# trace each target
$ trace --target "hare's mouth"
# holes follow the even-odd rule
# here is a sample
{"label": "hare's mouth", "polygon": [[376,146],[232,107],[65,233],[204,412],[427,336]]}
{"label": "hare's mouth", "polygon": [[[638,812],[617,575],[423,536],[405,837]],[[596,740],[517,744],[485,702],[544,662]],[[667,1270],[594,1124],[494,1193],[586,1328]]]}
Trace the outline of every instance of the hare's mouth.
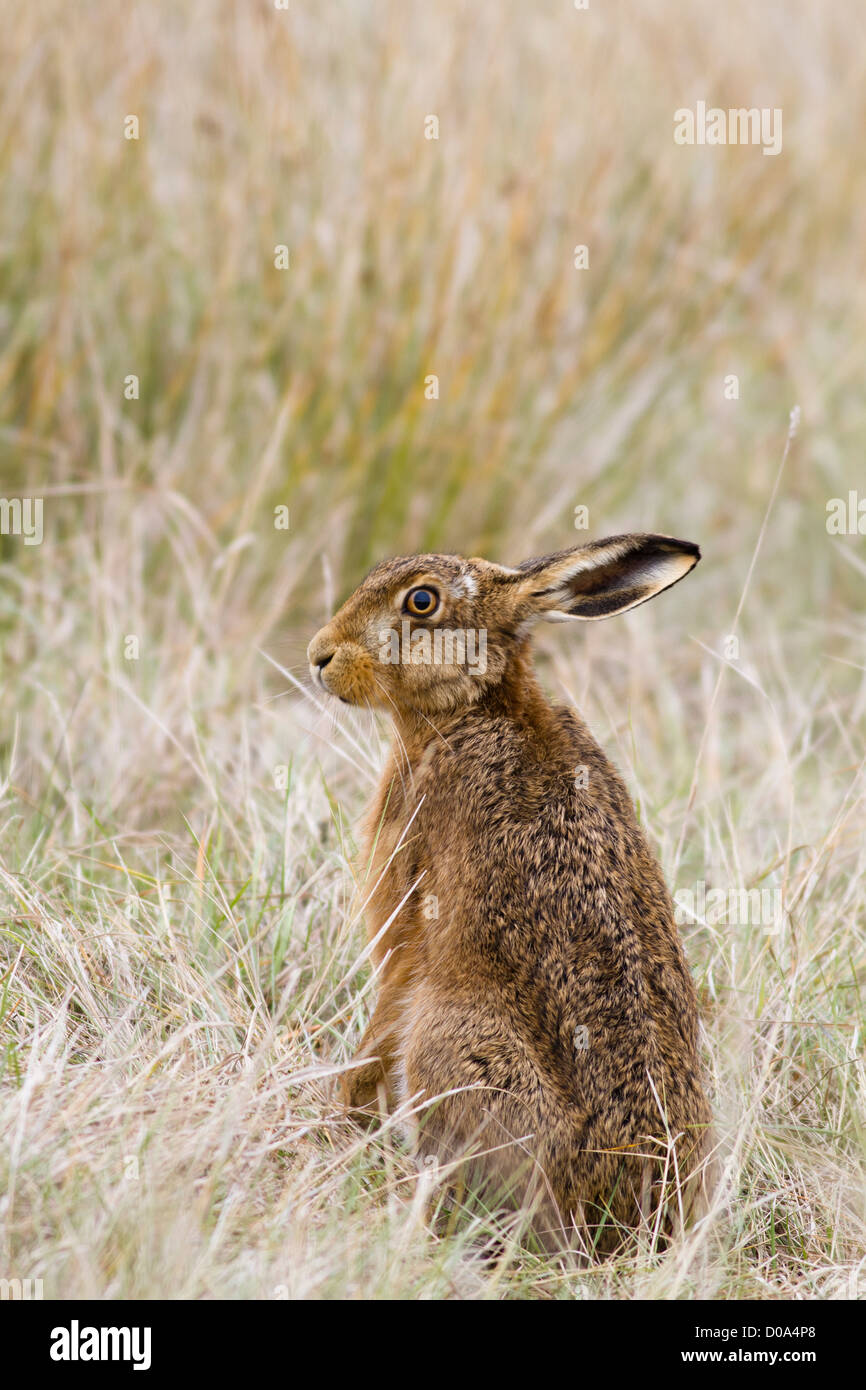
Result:
{"label": "hare's mouth", "polygon": [[378,685],[372,657],[369,651],[354,640],[322,641],[317,638],[310,646],[308,659],[311,680],[314,690],[326,694],[348,706],[355,707],[375,705]]}
{"label": "hare's mouth", "polygon": [[326,683],[322,667],[310,663],[310,669],[311,679],[316,690],[329,697],[347,705],[352,705],[353,701],[337,693]]}

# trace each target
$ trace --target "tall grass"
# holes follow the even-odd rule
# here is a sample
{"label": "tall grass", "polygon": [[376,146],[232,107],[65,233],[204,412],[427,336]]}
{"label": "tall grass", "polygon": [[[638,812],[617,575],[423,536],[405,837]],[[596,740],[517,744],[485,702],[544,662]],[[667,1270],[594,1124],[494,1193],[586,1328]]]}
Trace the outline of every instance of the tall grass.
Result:
{"label": "tall grass", "polygon": [[[866,110],[864,20],[858,5],[652,5],[349,3],[290,7],[194,1],[76,7],[43,0],[5,15],[0,77],[0,495],[44,497],[44,544],[0,536],[0,1191],[0,1277],[43,1277],[46,1297],[852,1297],[866,1293],[863,806],[864,710],[863,538],[827,534],[825,502],[863,485],[866,179],[859,148]],[[353,825],[383,756],[386,727],[318,711],[298,688],[308,636],[381,555],[441,547],[510,562],[571,543],[575,506],[589,507],[591,536],[639,527],[699,540],[706,558],[686,585],[620,622],[544,636],[540,660],[547,687],[578,705],[627,777],[670,884],[778,887],[786,908],[782,932],[696,919],[682,929],[703,1002],[706,1053],[726,1178],[710,1221],[662,1258],[644,1246],[579,1273],[526,1253],[490,1217],[432,1233],[415,1173],[394,1129],[364,1135],[343,1121],[329,1087],[365,1024],[374,989],[352,890]],[[784,109],[784,151],[676,147],[672,112],[696,102]],[[769,511],[792,406],[803,415]],[[732,658],[727,642],[755,555]],[[139,141],[122,138],[127,114],[140,117]],[[426,115],[439,116],[440,140],[424,140]],[[274,269],[275,245],[289,246],[290,269]],[[576,244],[589,246],[589,270],[573,268]],[[724,399],[727,374],[739,376],[739,400]]]}

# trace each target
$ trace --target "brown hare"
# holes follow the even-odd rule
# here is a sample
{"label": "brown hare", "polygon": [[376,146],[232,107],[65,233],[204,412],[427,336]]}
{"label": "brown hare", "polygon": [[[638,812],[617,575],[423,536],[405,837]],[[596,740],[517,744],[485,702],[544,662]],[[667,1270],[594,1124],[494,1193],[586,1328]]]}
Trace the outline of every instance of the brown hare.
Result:
{"label": "brown hare", "polygon": [[307,648],[315,683],[346,703],[385,709],[394,717],[395,745],[366,820],[364,856],[369,931],[381,969],[378,1002],[352,1066],[341,1078],[342,1098],[355,1113],[413,1100],[418,1160],[451,1163],[476,1190],[532,1208],[535,1229],[545,1240],[607,1251],[642,1220],[667,1233],[687,1216],[703,1183],[709,1116],[698,1055],[696,998],[661,872],[644,838],[623,782],[574,710],[550,704],[532,671],[529,642],[535,621],[594,620],[629,610],[685,577],[701,557],[697,545],[661,535],[631,533],[509,566],[433,553],[378,564]]}

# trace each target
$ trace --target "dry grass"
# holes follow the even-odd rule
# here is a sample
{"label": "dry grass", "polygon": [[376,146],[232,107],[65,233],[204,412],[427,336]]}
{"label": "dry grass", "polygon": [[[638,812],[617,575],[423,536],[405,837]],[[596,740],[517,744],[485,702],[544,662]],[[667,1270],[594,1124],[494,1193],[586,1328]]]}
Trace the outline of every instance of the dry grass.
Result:
{"label": "dry grass", "polygon": [[[864,647],[862,537],[827,535],[825,502],[863,484],[866,178],[859,147],[866,114],[866,47],[859,5],[697,5],[427,4],[300,6],[181,3],[72,6],[41,0],[6,16],[0,73],[0,493],[45,498],[44,544],[0,536],[0,1022],[0,1277],[42,1277],[49,1297],[851,1297],[866,1292],[863,795]],[[494,1240],[493,1218],[433,1236],[424,1224],[424,1196],[396,1133],[359,1134],[339,1118],[324,1073],[345,1061],[367,1016],[373,987],[352,902],[352,826],[381,758],[385,728],[319,714],[266,657],[301,677],[306,639],[339,598],[380,555],[439,546],[508,561],[569,543],[575,505],[590,507],[591,535],[643,527],[700,540],[706,560],[687,584],[626,620],[543,637],[543,672],[550,689],[576,701],[629,780],[671,884],[778,887],[787,909],[782,932],[697,920],[683,929],[704,1005],[706,1050],[728,1179],[711,1220],[661,1259],[645,1246],[577,1273]],[[696,102],[783,107],[784,152],[675,147],[673,110]],[[790,409],[798,402],[804,419],[780,478],[738,624],[739,658],[723,658],[777,475]],[[140,141],[122,139],[126,114],[140,115]],[[422,139],[426,114],[440,116],[439,143]],[[290,246],[291,269],[273,269],[274,244]],[[740,375],[740,400],[722,398],[726,373]],[[590,246],[589,272],[571,266],[578,242]],[[440,376],[440,400],[423,399],[426,374]],[[292,512],[288,534],[272,525],[277,504]],[[123,399],[127,374],[140,376],[140,400]]]}

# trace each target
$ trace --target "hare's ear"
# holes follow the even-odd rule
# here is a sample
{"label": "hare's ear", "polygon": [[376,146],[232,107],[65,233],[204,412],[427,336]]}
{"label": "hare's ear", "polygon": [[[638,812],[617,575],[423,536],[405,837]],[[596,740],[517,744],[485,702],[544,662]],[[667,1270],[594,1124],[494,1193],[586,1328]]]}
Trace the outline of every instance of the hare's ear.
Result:
{"label": "hare's ear", "polygon": [[517,568],[527,576],[522,596],[530,610],[545,621],[592,620],[605,618],[637,606],[683,578],[701,558],[698,545],[670,537],[650,534],[630,534],[592,542],[580,548],[525,562]]}

